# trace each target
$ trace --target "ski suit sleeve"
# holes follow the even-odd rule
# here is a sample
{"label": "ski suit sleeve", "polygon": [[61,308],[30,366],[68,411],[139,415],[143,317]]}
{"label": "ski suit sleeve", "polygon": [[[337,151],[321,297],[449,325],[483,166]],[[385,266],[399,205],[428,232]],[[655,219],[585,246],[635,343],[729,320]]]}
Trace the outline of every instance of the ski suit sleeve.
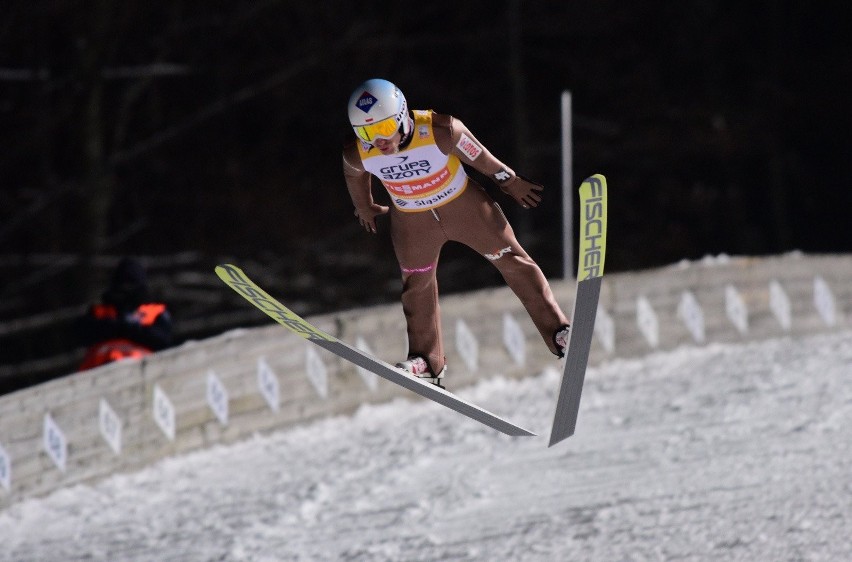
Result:
{"label": "ski suit sleeve", "polygon": [[348,144],[343,150],[343,170],[345,182],[355,209],[354,215],[367,232],[373,233],[377,232],[375,217],[388,213],[389,207],[376,204],[373,199],[370,173],[364,169],[355,144]]}
{"label": "ski suit sleeve", "polygon": [[[525,208],[536,207],[541,201],[541,193],[544,189],[542,185],[516,174],[512,169],[493,155],[473,134],[460,119],[447,115],[436,114],[432,117],[434,123],[449,134],[440,135],[445,137],[439,144],[443,152],[455,154],[463,162],[495,181],[502,191],[509,195]],[[438,140],[438,132],[435,139]]]}

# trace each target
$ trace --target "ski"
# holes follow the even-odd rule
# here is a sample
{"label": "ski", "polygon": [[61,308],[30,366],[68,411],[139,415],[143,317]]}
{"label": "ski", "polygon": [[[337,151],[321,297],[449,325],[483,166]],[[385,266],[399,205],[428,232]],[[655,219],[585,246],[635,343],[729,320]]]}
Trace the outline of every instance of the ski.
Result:
{"label": "ski", "polygon": [[564,370],[556,407],[549,445],[551,447],[574,434],[577,420],[582,389],[593,335],[605,261],[607,222],[607,185],[604,175],[597,174],[585,179],[580,188],[580,237],[576,295]]}
{"label": "ski", "polygon": [[537,435],[508,421],[461,398],[434,384],[417,378],[344,342],[312,325],[272,297],[251,280],[238,266],[223,263],[215,268],[218,277],[240,295],[277,322],[298,335],[359,367],[369,370],[379,376],[496,430],[511,436],[534,436]]}

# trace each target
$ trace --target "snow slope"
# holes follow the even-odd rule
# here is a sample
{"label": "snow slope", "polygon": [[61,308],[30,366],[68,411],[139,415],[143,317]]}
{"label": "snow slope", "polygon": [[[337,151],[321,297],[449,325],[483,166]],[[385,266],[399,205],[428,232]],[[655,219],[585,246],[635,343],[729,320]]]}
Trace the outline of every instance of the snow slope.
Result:
{"label": "snow slope", "polygon": [[139,473],[115,476],[95,486],[64,489],[45,498],[23,501],[0,513],[0,561],[106,560],[127,561],[297,560],[850,560],[852,553],[852,332],[675,350],[632,360],[613,360],[588,371],[576,435],[550,450],[546,446],[559,376],[554,370],[521,381],[489,380],[459,394],[542,435],[535,438],[509,438],[429,402],[403,401],[363,408],[353,418],[339,418],[161,462]]}

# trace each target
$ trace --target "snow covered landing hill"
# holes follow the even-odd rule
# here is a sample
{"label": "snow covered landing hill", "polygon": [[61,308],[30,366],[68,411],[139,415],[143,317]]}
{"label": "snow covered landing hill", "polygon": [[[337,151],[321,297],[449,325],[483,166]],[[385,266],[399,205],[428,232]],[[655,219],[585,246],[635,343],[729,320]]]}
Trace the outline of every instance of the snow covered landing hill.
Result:
{"label": "snow covered landing hill", "polygon": [[542,437],[510,439],[431,403],[400,401],[362,408],[354,417],[330,419],[308,426],[163,461],[136,474],[112,477],[96,485],[67,488],[44,498],[21,501],[0,513],[0,561],[118,560],[129,561],[426,560],[803,560],[838,561],[852,558],[852,331],[814,336],[776,339],[755,343],[685,347],[633,360],[612,360],[588,371],[576,436],[549,450],[546,445],[559,375],[551,371],[524,380],[489,380],[460,394],[540,433]]}

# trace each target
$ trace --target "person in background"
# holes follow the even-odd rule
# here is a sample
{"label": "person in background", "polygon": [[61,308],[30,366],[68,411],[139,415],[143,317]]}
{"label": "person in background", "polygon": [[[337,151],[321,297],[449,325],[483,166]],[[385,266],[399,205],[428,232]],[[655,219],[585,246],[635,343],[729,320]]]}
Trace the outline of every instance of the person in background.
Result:
{"label": "person in background", "polygon": [[[569,334],[569,320],[559,307],[544,275],[536,263],[521,246],[498,204],[464,171],[463,163],[487,176],[524,208],[537,207],[543,187],[517,174],[488,150],[458,118],[428,110],[410,112],[402,92],[392,83],[382,79],[371,79],[360,85],[349,98],[348,115],[356,137],[343,148],[344,177],[358,219],[367,232],[376,233],[376,216],[389,214],[392,243],[402,272],[402,304],[407,323],[408,358],[396,365],[413,375],[439,385],[446,372],[446,361],[443,347],[436,270],[442,246],[448,241],[461,242],[479,253],[497,268],[526,309],[550,351],[561,358],[564,354]],[[393,206],[383,206],[374,201],[371,189],[371,176],[378,177],[388,192]]]}
{"label": "person in background", "polygon": [[114,271],[110,285],[102,296],[102,302],[92,306],[77,322],[78,337],[81,344],[88,347],[85,357],[78,369],[82,371],[127,358],[138,358],[169,347],[172,342],[172,320],[166,304],[151,301],[146,271],[141,263],[133,258],[124,258]]}

